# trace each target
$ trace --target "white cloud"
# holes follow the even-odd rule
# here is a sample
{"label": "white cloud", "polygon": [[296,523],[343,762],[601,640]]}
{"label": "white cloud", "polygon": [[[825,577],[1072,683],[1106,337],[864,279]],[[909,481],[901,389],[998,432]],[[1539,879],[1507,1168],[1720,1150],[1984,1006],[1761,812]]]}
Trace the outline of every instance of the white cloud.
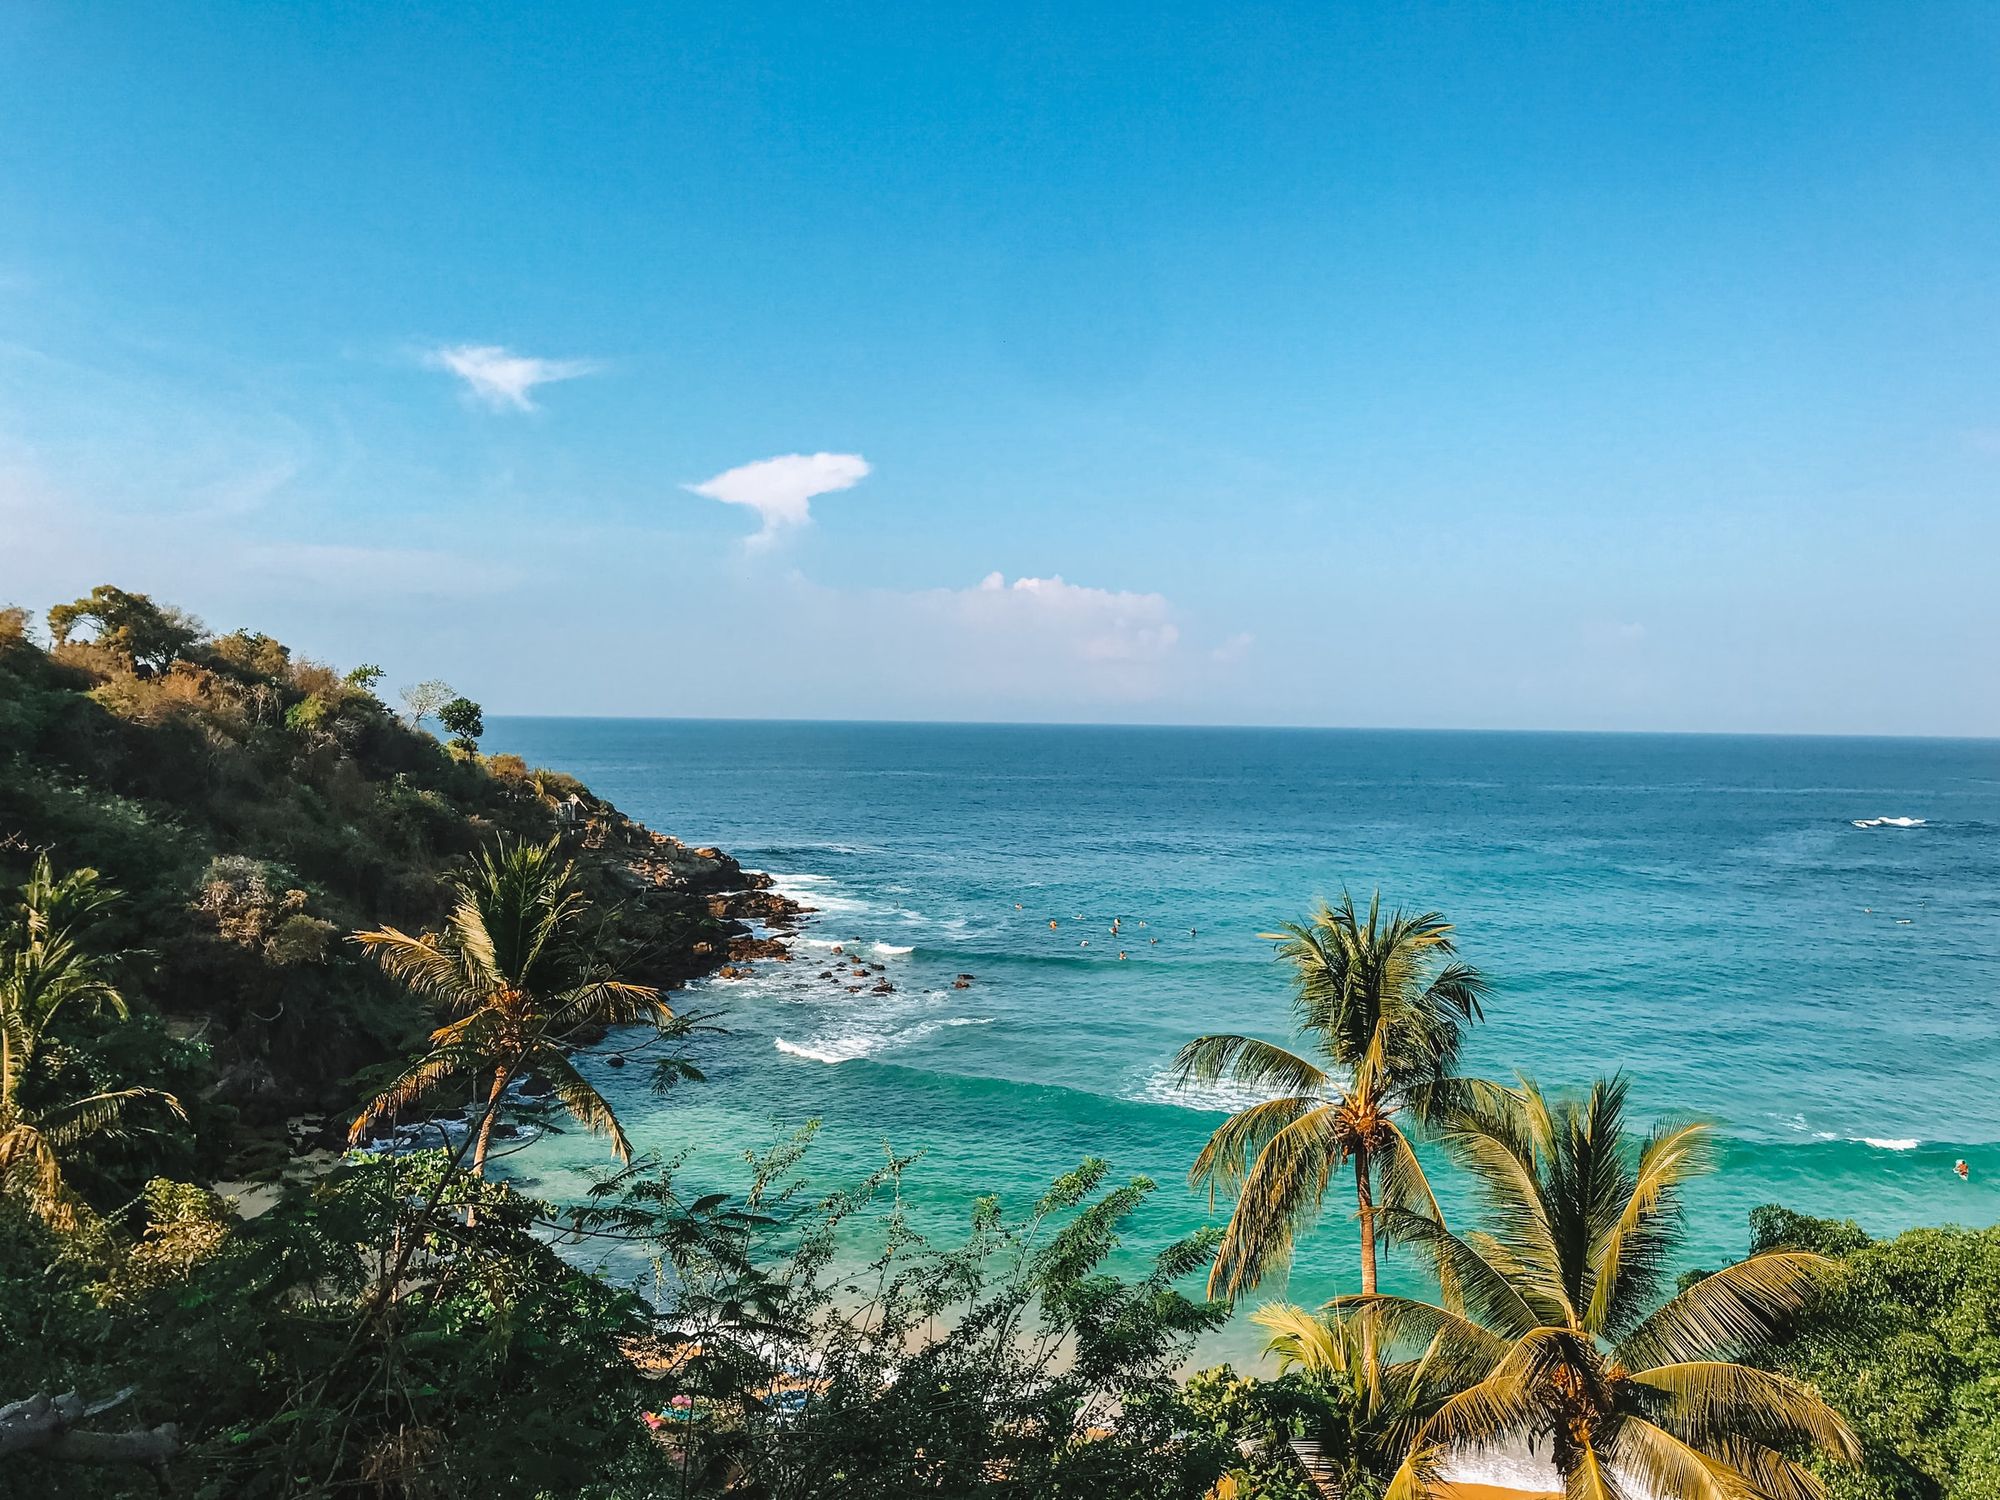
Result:
{"label": "white cloud", "polygon": [[973,589],[946,592],[961,617],[976,630],[1038,640],[1048,648],[1083,661],[1101,663],[1155,663],[1172,653],[1181,635],[1169,602],[1162,594],[1115,591],[1069,583],[1059,576],[1016,578],[1011,584],[996,570]]}
{"label": "white cloud", "polygon": [[703,482],[684,486],[692,493],[755,510],[761,518],[761,529],[748,540],[748,546],[767,546],[783,529],[806,525],[810,520],[810,501],[815,496],[851,488],[872,471],[863,456],[822,452],[809,455],[791,454],[753,462],[725,471]]}
{"label": "white cloud", "polygon": [[514,354],[502,346],[462,345],[442,347],[431,351],[424,358],[431,367],[449,371],[463,381],[471,395],[494,409],[535,410],[532,394],[537,386],[572,379],[595,372],[599,367],[596,361],[578,359],[552,360]]}

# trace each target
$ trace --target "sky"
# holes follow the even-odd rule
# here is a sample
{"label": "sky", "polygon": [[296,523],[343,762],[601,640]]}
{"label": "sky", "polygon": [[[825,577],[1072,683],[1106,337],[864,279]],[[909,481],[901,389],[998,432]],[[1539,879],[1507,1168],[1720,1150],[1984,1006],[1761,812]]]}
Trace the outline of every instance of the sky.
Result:
{"label": "sky", "polygon": [[449,682],[499,713],[2000,735],[2000,7],[1974,3],[872,5],[9,3],[0,9],[0,598],[40,609],[106,581],[289,641],[302,656]]}

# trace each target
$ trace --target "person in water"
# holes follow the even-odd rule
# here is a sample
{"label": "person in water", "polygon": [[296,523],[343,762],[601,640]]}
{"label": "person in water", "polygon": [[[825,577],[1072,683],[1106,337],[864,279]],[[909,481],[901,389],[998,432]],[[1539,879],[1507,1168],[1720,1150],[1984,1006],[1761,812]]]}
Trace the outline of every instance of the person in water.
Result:
{"label": "person in water", "polygon": [[1962,1180],[1969,1180],[1969,1165],[1964,1159],[1960,1159],[1955,1162],[1954,1171]]}

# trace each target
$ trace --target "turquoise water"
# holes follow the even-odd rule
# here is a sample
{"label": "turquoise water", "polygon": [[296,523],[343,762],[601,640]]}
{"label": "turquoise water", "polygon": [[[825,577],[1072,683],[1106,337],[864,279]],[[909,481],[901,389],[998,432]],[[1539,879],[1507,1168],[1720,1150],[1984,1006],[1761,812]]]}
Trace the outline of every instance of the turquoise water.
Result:
{"label": "turquoise water", "polygon": [[[810,1170],[828,1187],[873,1168],[885,1149],[926,1152],[906,1196],[934,1227],[955,1226],[982,1190],[1024,1207],[1049,1177],[1091,1152],[1161,1184],[1133,1237],[1140,1250],[1205,1221],[1208,1204],[1185,1186],[1185,1169],[1228,1099],[1174,1090],[1167,1068],[1179,1043],[1205,1029],[1286,1034],[1287,981],[1256,934],[1343,888],[1445,913],[1499,989],[1467,1052],[1471,1070],[1568,1086],[1622,1068],[1642,1113],[1700,1112],[1726,1139],[1722,1168],[1691,1195],[1688,1260],[1712,1264],[1743,1253],[1748,1209],[1771,1200],[1887,1233],[1916,1223],[2000,1221],[2000,743],[1947,741],[499,719],[487,745],[574,773],[652,827],[726,848],[819,910],[792,964],[762,963],[752,980],[699,984],[682,1000],[718,1012],[730,1032],[699,1051],[710,1082],[658,1102],[638,1069],[593,1068],[642,1146],[689,1156],[689,1174],[727,1186],[745,1148],[815,1115],[827,1122]],[[1343,1205],[1301,1249],[1290,1293],[1315,1300],[1353,1286],[1356,1250]],[[601,1160],[601,1145],[577,1133],[541,1142],[513,1164],[547,1191],[564,1191]],[[886,964],[897,993],[853,995],[816,978],[834,941]],[[1925,818],[1918,829],[1854,827],[1878,815]]]}

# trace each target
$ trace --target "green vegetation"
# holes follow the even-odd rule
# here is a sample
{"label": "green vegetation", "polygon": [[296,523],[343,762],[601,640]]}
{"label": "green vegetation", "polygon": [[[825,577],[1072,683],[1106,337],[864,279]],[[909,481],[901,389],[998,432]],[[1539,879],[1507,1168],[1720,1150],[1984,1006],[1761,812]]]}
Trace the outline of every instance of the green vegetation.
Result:
{"label": "green vegetation", "polygon": [[1444,1145],[1480,1188],[1491,1227],[1457,1234],[1431,1216],[1393,1210],[1388,1231],[1430,1253],[1440,1290],[1439,1306],[1382,1296],[1339,1299],[1338,1311],[1356,1319],[1363,1342],[1407,1349],[1417,1362],[1406,1376],[1424,1416],[1387,1492],[1392,1498],[1420,1494],[1424,1473],[1455,1450],[1526,1437],[1549,1450],[1568,1496],[1614,1500],[1625,1476],[1655,1494],[1714,1500],[1746,1493],[1775,1496],[1812,1495],[1818,1482],[1790,1456],[1812,1450],[1852,1463],[1859,1449],[1846,1424],[1810,1388],[1739,1362],[1767,1349],[1779,1328],[1832,1279],[1833,1263],[1809,1251],[1771,1250],[1695,1280],[1661,1303],[1667,1267],[1681,1237],[1679,1189],[1708,1165],[1709,1131],[1700,1124],[1662,1125],[1632,1153],[1623,1126],[1624,1084],[1600,1080],[1584,1099],[1553,1104],[1533,1085],[1478,1089],[1441,1128]]}
{"label": "green vegetation", "polygon": [[392,928],[356,934],[356,940],[376,957],[387,974],[439,1009],[446,1022],[431,1033],[428,1050],[370,1101],[354,1122],[349,1139],[360,1143],[371,1128],[455,1085],[470,1084],[482,1105],[471,1161],[472,1174],[482,1177],[505,1093],[514,1081],[536,1073],[573,1117],[591,1131],[607,1135],[620,1161],[630,1160],[630,1146],[610,1106],[570,1063],[567,1050],[584,1031],[645,1022],[665,1033],[676,1019],[655,988],[612,979],[587,943],[582,924],[589,905],[556,839],[544,844],[503,844],[479,856],[470,872],[452,882],[458,895],[439,935],[414,937]]}
{"label": "green vegetation", "polygon": [[[1457,1456],[1497,1439],[1532,1440],[1578,1499],[2000,1500],[2000,1231],[1922,1230],[1878,1244],[1852,1226],[1760,1209],[1746,1261],[1671,1283],[1685,1181],[1710,1165],[1707,1129],[1673,1122],[1635,1139],[1618,1079],[1571,1099],[1458,1077],[1459,1044],[1488,990],[1441,917],[1329,907],[1275,935],[1314,1058],[1235,1034],[1199,1038],[1181,1052],[1182,1074],[1285,1087],[1215,1133],[1193,1176],[1237,1196],[1227,1228],[1183,1239],[1129,1278],[1105,1268],[1154,1186],[1089,1159],[1028,1206],[973,1199],[961,1240],[932,1243],[901,1212],[908,1157],[833,1192],[805,1177],[814,1127],[747,1161],[744,1182],[683,1184],[674,1163],[640,1158],[568,1053],[614,1024],[679,1044],[699,1029],[661,991],[722,957],[734,932],[714,894],[735,867],[638,829],[568,777],[476,751],[480,709],[440,682],[406,689],[407,723],[375,698],[379,667],[338,674],[249,631],[220,636],[142,596],[105,588],[51,613],[47,651],[22,610],[0,611],[0,871],[18,892],[0,923],[0,1494],[822,1500],[981,1495],[1007,1500],[1309,1500],[1316,1491],[1292,1444],[1312,1444],[1318,1473],[1350,1500],[1416,1500]],[[1342,1168],[1353,1173],[1364,1290],[1314,1311],[1274,1301],[1252,1313],[1278,1366],[1273,1379],[1184,1366],[1234,1300],[1284,1264]],[[572,1119],[605,1136],[615,1159],[583,1202],[546,1203],[487,1173],[511,1114]],[[269,1182],[270,1206],[247,1220],[201,1183],[314,1143],[286,1115],[327,1111],[318,1139],[341,1145],[437,1104],[461,1121],[445,1150],[322,1156],[319,1174]],[[1477,1223],[1448,1224],[1416,1159],[1416,1137],[1436,1144],[1479,1196]],[[1412,1256],[1435,1280],[1433,1301],[1377,1293],[1378,1245]],[[655,1085],[701,1077],[671,1045]]]}
{"label": "green vegetation", "polygon": [[1890,1240],[1873,1241],[1851,1222],[1818,1219],[1768,1206],[1752,1214],[1752,1250],[1799,1249],[1830,1256],[1844,1272],[1766,1353],[1763,1363],[1837,1396],[1861,1440],[1865,1460],[1859,1468],[1827,1471],[1829,1492],[1839,1500],[1993,1500],[2000,1495],[2000,1229],[1917,1228]]}
{"label": "green vegetation", "polygon": [[453,752],[392,714],[373,694],[379,667],[341,674],[251,630],[212,635],[190,616],[139,595],[107,587],[50,611],[50,647],[37,646],[25,610],[0,611],[0,889],[18,888],[44,851],[64,870],[96,869],[125,895],[96,922],[95,951],[134,1013],[114,1027],[74,1005],[55,1018],[50,1061],[65,1060],[76,1096],[142,1082],[174,1094],[190,1114],[188,1129],[140,1129],[95,1144],[79,1178],[100,1207],[126,1202],[156,1173],[182,1177],[276,1166],[302,1129],[338,1146],[363,1089],[400,1065],[432,1027],[424,1006],[341,934],[388,927],[421,934],[442,921],[455,894],[447,879],[501,835],[540,844],[563,832],[590,908],[588,942],[633,983],[667,985],[709,968],[740,927],[710,912],[712,886],[632,877],[630,863],[656,854],[651,836],[570,778],[508,758]]}
{"label": "green vegetation", "polygon": [[1176,1063],[1181,1077],[1212,1081],[1222,1076],[1281,1095],[1240,1112],[1216,1131],[1190,1171],[1190,1182],[1236,1195],[1236,1204],[1210,1279],[1210,1295],[1236,1296],[1255,1287],[1270,1270],[1289,1262],[1294,1236],[1316,1218],[1335,1171],[1351,1163],[1357,1197],[1363,1292],[1376,1291],[1377,1213],[1420,1205],[1436,1218],[1436,1205],[1400,1116],[1434,1118],[1452,1102],[1463,1027],[1478,1018],[1487,982],[1476,970],[1455,960],[1451,926],[1437,913],[1384,915],[1374,899],[1364,919],[1345,895],[1339,908],[1323,905],[1312,919],[1271,935],[1296,975],[1295,1010],[1300,1032],[1330,1067],[1258,1038],[1226,1033],[1200,1037],[1183,1048]]}
{"label": "green vegetation", "polygon": [[130,1013],[110,974],[109,956],[92,951],[93,929],[118,893],[100,885],[96,870],[76,870],[58,879],[46,854],[37,858],[10,926],[0,933],[0,1190],[16,1197],[53,1230],[75,1230],[90,1211],[65,1176],[62,1155],[117,1128],[133,1103],[152,1102],[186,1119],[178,1100],[162,1090],[138,1087],[76,1093],[77,1067],[67,1066],[54,1026],[64,1009],[110,1012],[123,1021]]}

